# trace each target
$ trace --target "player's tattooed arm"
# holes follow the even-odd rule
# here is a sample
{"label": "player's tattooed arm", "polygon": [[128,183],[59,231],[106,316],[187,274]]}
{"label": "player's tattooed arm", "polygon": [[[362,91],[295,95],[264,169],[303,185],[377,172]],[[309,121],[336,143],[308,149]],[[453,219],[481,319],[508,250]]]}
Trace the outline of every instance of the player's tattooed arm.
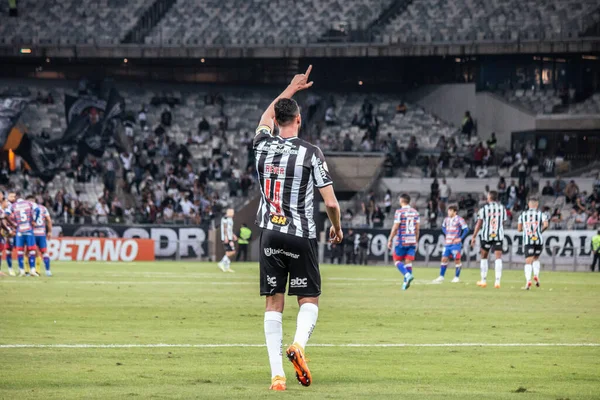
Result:
{"label": "player's tattooed arm", "polygon": [[276,98],[273,101],[265,111],[262,116],[259,125],[268,127],[272,130],[274,129],[275,111],[275,105],[278,100],[282,98],[292,98],[295,93],[310,88],[314,83],[308,81],[309,76],[312,69],[312,65],[310,65],[304,74],[298,74],[294,76],[290,83],[282,93]]}

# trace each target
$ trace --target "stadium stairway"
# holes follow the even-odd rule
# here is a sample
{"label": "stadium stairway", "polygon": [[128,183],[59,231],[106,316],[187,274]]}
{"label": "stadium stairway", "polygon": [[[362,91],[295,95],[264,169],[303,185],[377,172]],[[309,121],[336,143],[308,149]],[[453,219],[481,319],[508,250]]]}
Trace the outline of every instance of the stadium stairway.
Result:
{"label": "stadium stairway", "polygon": [[151,6],[147,8],[134,26],[127,33],[121,43],[143,43],[145,38],[162,19],[176,2],[176,0],[155,0]]}
{"label": "stadium stairway", "polygon": [[387,8],[383,10],[376,20],[372,21],[367,28],[367,32],[369,32],[369,37],[373,38],[375,33],[380,34],[381,28],[386,26],[394,18],[398,15],[406,10],[409,5],[414,1],[412,0],[394,0]]}

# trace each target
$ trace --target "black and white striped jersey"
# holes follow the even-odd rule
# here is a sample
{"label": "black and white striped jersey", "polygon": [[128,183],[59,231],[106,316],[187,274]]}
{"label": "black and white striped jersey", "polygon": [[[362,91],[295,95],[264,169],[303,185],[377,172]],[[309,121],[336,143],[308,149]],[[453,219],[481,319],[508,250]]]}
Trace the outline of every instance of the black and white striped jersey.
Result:
{"label": "black and white striped jersey", "polygon": [[333,184],[323,153],[319,148],[297,137],[286,139],[273,135],[270,128],[266,126],[258,126],[254,140],[254,146],[256,165],[261,191],[261,198],[256,221],[257,225],[262,228],[305,238],[315,239],[317,235],[316,227],[313,216],[314,210],[314,186],[321,188]]}
{"label": "black and white striped jersey", "polygon": [[233,219],[229,217],[225,216],[221,218],[221,239],[224,243],[226,241],[224,240],[233,241]]}
{"label": "black and white striped jersey", "polygon": [[499,203],[495,202],[493,203],[488,203],[481,208],[478,212],[478,220],[482,220],[482,225],[480,235],[482,241],[502,241],[504,238],[504,225],[507,219],[507,213],[505,207]]}
{"label": "black and white striped jersey", "polygon": [[522,225],[523,232],[523,245],[544,245],[542,234],[543,223],[548,220],[546,214],[537,209],[530,209],[525,211],[519,216],[518,223]]}

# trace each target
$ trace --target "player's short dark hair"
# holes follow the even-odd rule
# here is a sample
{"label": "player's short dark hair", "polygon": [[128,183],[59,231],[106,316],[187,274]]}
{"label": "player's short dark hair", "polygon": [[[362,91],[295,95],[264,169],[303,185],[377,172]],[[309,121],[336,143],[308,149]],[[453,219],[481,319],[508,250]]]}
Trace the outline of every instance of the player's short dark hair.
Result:
{"label": "player's short dark hair", "polygon": [[277,101],[274,106],[275,112],[275,117],[278,125],[283,126],[289,125],[300,113],[299,106],[295,100],[286,98],[282,98]]}
{"label": "player's short dark hair", "polygon": [[457,205],[453,204],[448,207],[449,210],[454,210],[452,211],[458,212],[459,208]]}
{"label": "player's short dark hair", "polygon": [[408,194],[404,193],[405,194],[401,194],[400,198],[404,203],[409,204],[411,200],[410,196]]}
{"label": "player's short dark hair", "polygon": [[491,201],[497,201],[498,199],[498,193],[499,192],[491,190],[493,191],[489,191],[488,195]]}
{"label": "player's short dark hair", "polygon": [[36,197],[32,194],[30,194],[26,196],[26,200],[34,200],[35,198]]}
{"label": "player's short dark hair", "polygon": [[539,198],[536,196],[530,196],[528,200],[528,202],[539,202]]}

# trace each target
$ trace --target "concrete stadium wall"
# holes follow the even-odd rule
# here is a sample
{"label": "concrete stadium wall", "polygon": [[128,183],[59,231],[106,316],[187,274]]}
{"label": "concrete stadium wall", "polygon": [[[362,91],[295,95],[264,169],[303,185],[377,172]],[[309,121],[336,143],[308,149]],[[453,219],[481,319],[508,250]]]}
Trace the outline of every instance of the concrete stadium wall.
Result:
{"label": "concrete stadium wall", "polygon": [[517,131],[536,130],[536,116],[510,104],[498,96],[488,92],[481,92],[476,95],[477,108],[475,114],[478,124],[478,133],[481,138],[486,139],[490,136],[492,132],[496,132],[499,147],[510,148],[511,138],[511,133]]}
{"label": "concrete stadium wall", "polygon": [[408,101],[418,104],[432,114],[456,126],[461,126],[462,121],[465,111],[469,110],[475,118],[477,106],[476,99],[475,84],[470,83],[468,84],[459,84],[427,85],[422,87],[409,94],[407,98]]}

